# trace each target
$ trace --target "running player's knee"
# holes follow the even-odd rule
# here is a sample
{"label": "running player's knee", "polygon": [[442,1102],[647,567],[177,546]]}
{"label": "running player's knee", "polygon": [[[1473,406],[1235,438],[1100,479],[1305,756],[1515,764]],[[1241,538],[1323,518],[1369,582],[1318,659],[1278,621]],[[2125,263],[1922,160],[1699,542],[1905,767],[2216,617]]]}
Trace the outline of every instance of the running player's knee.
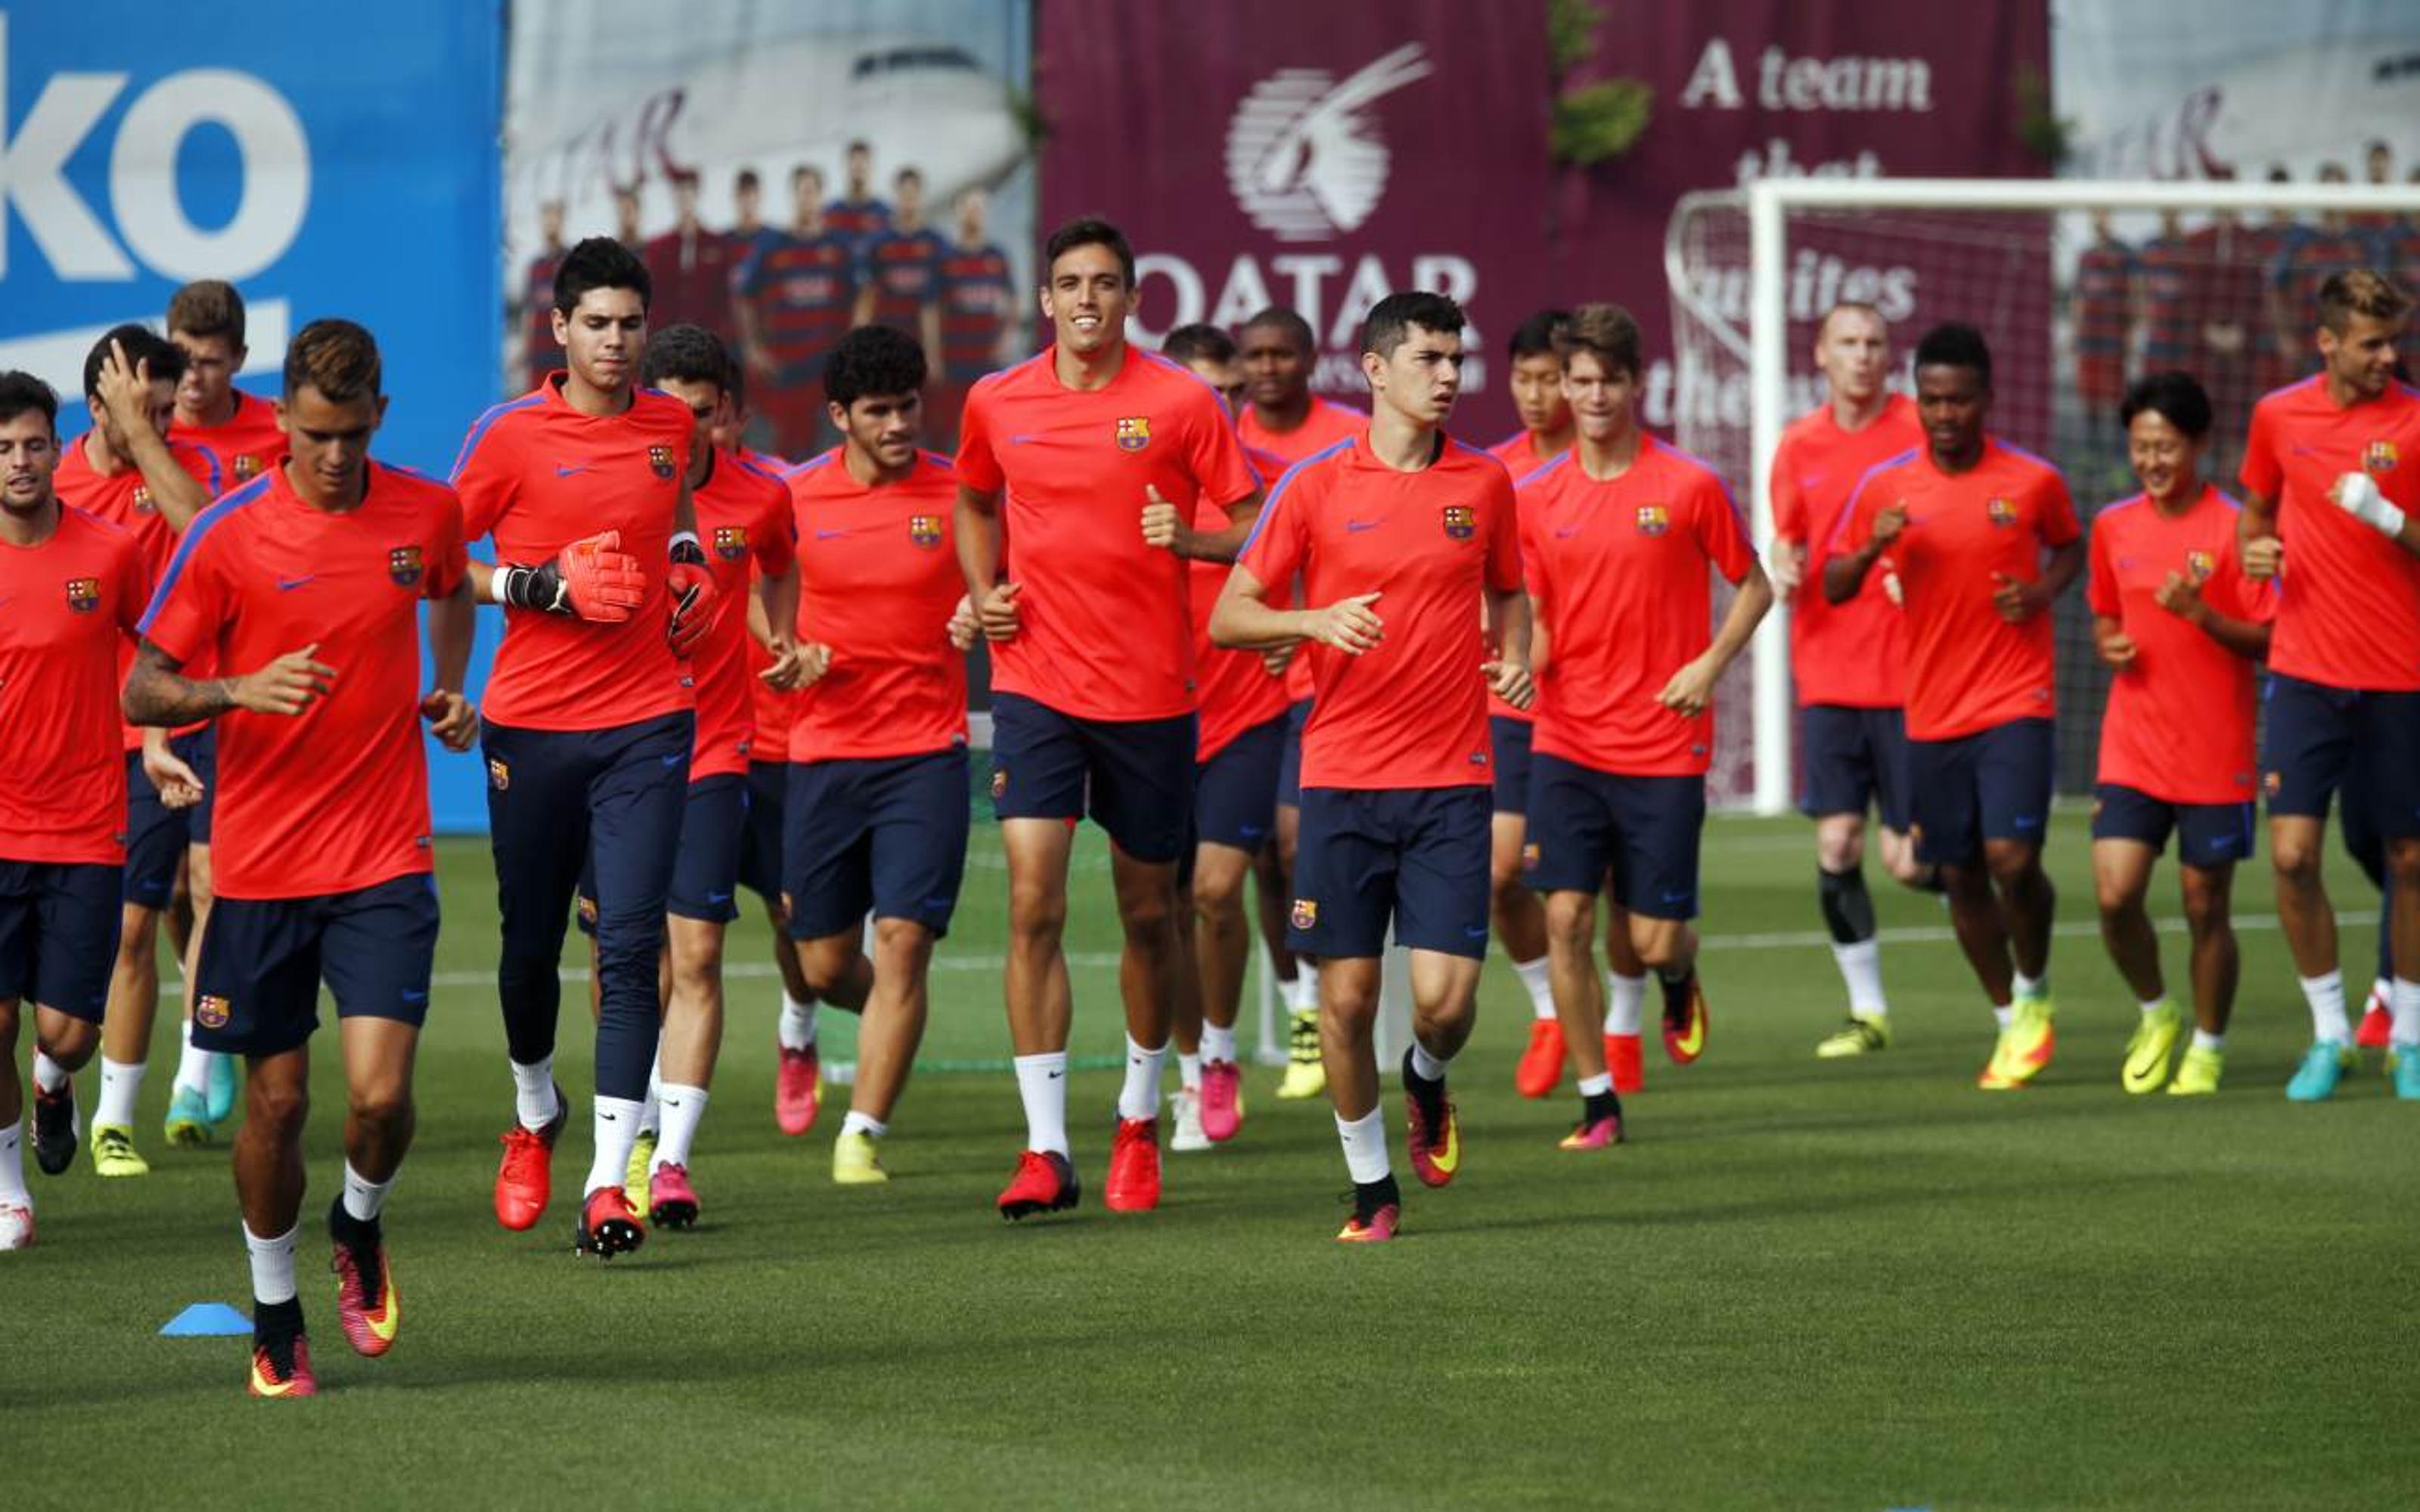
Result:
{"label": "running player's knee", "polygon": [[1986,840],[1984,846],[1984,864],[1991,877],[2004,887],[2027,882],[2039,872],[2039,848],[2027,842],[2009,840]]}
{"label": "running player's knee", "polygon": [[2298,882],[2317,881],[2320,867],[2323,837],[2319,835],[2288,834],[2273,837],[2271,851],[2273,870],[2281,876]]}
{"label": "running player's knee", "polygon": [[[830,996],[848,977],[859,950],[856,936],[841,935],[799,943],[798,952],[800,970],[812,994],[820,998]],[[881,920],[876,924],[877,932],[885,925],[898,921]]]}
{"label": "running player's knee", "polygon": [[2385,841],[2384,871],[2397,888],[2420,887],[2420,837],[2403,837]]}
{"label": "running player's knee", "polygon": [[[2104,918],[2118,916],[2139,906],[2144,896],[2143,879],[2133,879],[2102,873],[2095,876],[2095,892],[2098,908]],[[2193,894],[2192,884],[2187,883],[2186,895],[2189,903]]]}
{"label": "running player's knee", "polygon": [[2219,886],[2190,869],[2185,872],[2182,892],[2182,906],[2190,933],[2197,939],[2227,927],[2230,918],[2226,893]]}
{"label": "running player's knee", "polygon": [[299,1139],[307,1118],[309,1103],[307,1089],[302,1085],[256,1075],[250,1078],[247,1092],[247,1124],[257,1128],[262,1134],[281,1143]]}
{"label": "running player's knee", "polygon": [[75,1072],[87,1064],[101,1045],[101,1025],[63,1013],[44,1010],[38,1019],[39,1036],[42,1052],[65,1070]]}
{"label": "running player's knee", "polygon": [[1819,866],[1825,872],[1838,873],[1854,871],[1862,866],[1865,846],[1862,824],[1854,817],[1834,817],[1819,822],[1817,835]]}
{"label": "running player's knee", "polygon": [[1550,893],[1545,901],[1544,915],[1550,944],[1571,950],[1585,950],[1590,943],[1594,932],[1597,900],[1593,894],[1565,890]]}
{"label": "running player's knee", "polygon": [[409,1121],[412,1116],[412,1105],[408,1091],[400,1085],[354,1086],[349,1089],[349,1112],[354,1122],[380,1130],[390,1130]]}

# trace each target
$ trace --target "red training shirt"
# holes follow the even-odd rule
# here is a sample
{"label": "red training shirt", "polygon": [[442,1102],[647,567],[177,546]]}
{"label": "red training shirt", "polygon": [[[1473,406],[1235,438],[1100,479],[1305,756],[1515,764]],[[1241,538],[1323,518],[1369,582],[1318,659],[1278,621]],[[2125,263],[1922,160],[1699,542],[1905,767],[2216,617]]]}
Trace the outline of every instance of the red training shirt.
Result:
{"label": "red training shirt", "polygon": [[1342,441],[1290,471],[1269,501],[1239,561],[1263,584],[1285,584],[1302,573],[1307,606],[1323,609],[1345,597],[1374,592],[1385,639],[1358,657],[1307,640],[1295,659],[1311,665],[1315,702],[1303,736],[1302,786],[1369,791],[1488,785],[1493,779],[1482,667],[1490,656],[1479,624],[1486,591],[1516,592],[1523,581],[1512,481],[1496,459],[1439,434],[1436,460],[1419,472],[1400,472],[1372,455],[1365,439]]}
{"label": "red training shirt", "polygon": [[62,506],[51,538],[29,548],[0,542],[0,728],[10,733],[7,776],[0,779],[0,857],[22,862],[116,865],[124,860],[127,766],[116,738],[121,659],[148,599],[150,574],[134,535],[77,509]]}
{"label": "red training shirt", "polygon": [[[1358,437],[1368,430],[1369,418],[1366,411],[1314,394],[1305,422],[1287,431],[1275,431],[1261,424],[1256,409],[1246,404],[1237,419],[1237,431],[1249,453],[1256,451],[1279,458],[1283,466],[1266,477],[1272,485],[1284,470],[1344,440]],[[1311,679],[1308,662],[1299,655],[1288,664],[1284,677],[1284,689],[1290,703],[1311,698]],[[1272,605],[1285,601],[1271,596]]]}
{"label": "red training shirt", "polygon": [[693,706],[690,671],[666,640],[671,608],[665,579],[674,512],[693,445],[694,421],[686,406],[656,390],[638,390],[628,411],[596,418],[574,409],[562,395],[564,374],[555,373],[529,395],[491,409],[470,429],[451,478],[461,498],[467,540],[492,535],[498,563],[533,565],[553,561],[564,547],[609,530],[620,532],[620,549],[636,559],[646,579],[643,600],[628,621],[611,624],[510,608],[485,694],[482,716],[511,728],[584,732],[630,725]]}
{"label": "red training shirt", "polygon": [[[1245,733],[1283,715],[1292,700],[1285,676],[1270,674],[1260,653],[1227,650],[1211,644],[1207,628],[1218,596],[1232,572],[1232,563],[1193,560],[1188,566],[1200,707],[1196,760],[1205,764]],[[1233,523],[1226,511],[1205,502],[1199,507],[1192,525],[1199,532],[1217,532]],[[1248,462],[1265,477],[1280,476],[1285,467],[1274,455],[1247,448]],[[1281,589],[1267,595],[1272,607],[1289,607],[1292,594]],[[1299,661],[1288,663],[1289,673]]]}
{"label": "red training shirt", "polygon": [[752,681],[748,603],[755,575],[781,578],[795,565],[789,490],[778,477],[728,452],[717,453],[710,476],[694,493],[697,526],[717,594],[718,617],[690,657],[698,710],[690,781],[745,772],[754,750],[755,710],[749,686]]}
{"label": "red training shirt", "polygon": [[189,664],[208,654],[216,665],[249,674],[289,652],[316,643],[314,658],[336,670],[330,691],[297,717],[235,710],[219,717],[213,851],[215,890],[220,897],[260,900],[330,896],[432,870],[427,769],[419,725],[418,602],[450,597],[467,573],[461,504],[451,488],[407,470],[372,462],[362,505],[338,515],[302,501],[280,466],[214,504],[189,529],[142,623],[143,634],[168,655]]}
{"label": "red training shirt", "polygon": [[2055,715],[2053,614],[2048,607],[2018,625],[2004,623],[1993,605],[1994,573],[2024,582],[2040,578],[2042,550],[2074,542],[2081,532],[2063,477],[2049,463],[1992,438],[1975,468],[1956,475],[1942,472],[1923,447],[1875,468],[1859,484],[1828,548],[1835,555],[1863,548],[1878,513],[1895,502],[1907,506],[1907,525],[1888,553],[1901,582],[1907,628],[1906,728],[1912,739],[1949,740],[2010,721]]}
{"label": "red training shirt", "polygon": [[273,403],[240,390],[235,390],[236,410],[226,422],[207,426],[172,423],[169,437],[172,444],[180,441],[201,446],[213,455],[223,470],[222,485],[228,489],[238,486],[267,471],[288,453],[287,438],[278,422]]}
{"label": "red training shirt", "polygon": [[2237,544],[2238,504],[2211,485],[2173,517],[2142,494],[2105,507],[2093,520],[2086,600],[2094,615],[2116,619],[2139,650],[2134,662],[2114,677],[2102,728],[2097,780],[2129,787],[2175,805],[2246,802],[2255,796],[2256,662],[2228,651],[2186,620],[2160,607],[2155,596],[2171,572],[2195,582],[2211,609],[2233,619],[2266,624],[2275,615],[2275,594],[2242,576]]}
{"label": "red training shirt", "polygon": [[1197,707],[1186,563],[1172,552],[1145,544],[1140,523],[1150,486],[1188,519],[1203,501],[1225,510],[1260,488],[1219,395],[1187,370],[1155,354],[1129,347],[1118,372],[1098,391],[1073,391],[1059,381],[1054,347],[977,383],[967,400],[955,469],[959,479],[982,493],[1005,491],[1001,513],[1009,546],[1008,579],[1020,582],[1018,635],[992,646],[994,689],[1026,696],[1067,716],[1128,721],[1178,717]]}
{"label": "red training shirt", "polygon": [[1867,471],[1924,444],[1915,403],[1904,394],[1891,393],[1877,418],[1856,432],[1842,430],[1829,403],[1801,417],[1785,430],[1775,455],[1770,483],[1776,536],[1807,547],[1802,589],[1790,600],[1792,674],[1799,704],[1897,708],[1904,702],[1904,623],[1899,607],[1889,602],[1880,572],[1870,574],[1855,597],[1837,607],[1824,598],[1821,586],[1827,548],[1849,499]]}

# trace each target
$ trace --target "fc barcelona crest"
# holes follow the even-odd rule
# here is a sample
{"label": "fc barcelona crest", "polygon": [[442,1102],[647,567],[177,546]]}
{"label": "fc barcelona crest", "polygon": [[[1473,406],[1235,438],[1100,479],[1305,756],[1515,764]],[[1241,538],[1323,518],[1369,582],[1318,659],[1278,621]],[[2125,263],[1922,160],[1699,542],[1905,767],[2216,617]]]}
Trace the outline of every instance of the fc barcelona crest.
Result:
{"label": "fc barcelona crest", "polygon": [[1147,446],[1151,439],[1151,424],[1148,415],[1119,418],[1116,424],[1115,442],[1119,449],[1129,453],[1140,452]]}
{"label": "fc barcelona crest", "polygon": [[71,610],[81,613],[91,612],[99,607],[101,600],[101,579],[96,576],[69,579],[65,583],[67,599]]}
{"label": "fc barcelona crest", "polygon": [[1668,532],[1669,526],[1668,508],[1661,502],[1637,506],[1636,517],[1636,527],[1638,532],[1652,536],[1660,536]]}
{"label": "fc barcelona crest", "polygon": [[716,526],[713,532],[713,547],[718,556],[726,561],[738,561],[746,555],[748,545],[747,534],[744,527],[731,526]]}
{"label": "fc barcelona crest", "polygon": [[2186,565],[2186,574],[2190,581],[2197,585],[2206,582],[2214,572],[2214,560],[2211,552],[2203,550],[2192,550],[2187,553]]}
{"label": "fc barcelona crest", "polygon": [[1444,532],[1448,537],[1458,540],[1469,539],[1475,534],[1476,519],[1474,508],[1466,505],[1449,505],[1442,509],[1442,524]]}
{"label": "fc barcelona crest", "polygon": [[1994,497],[1987,501],[1987,517],[1995,528],[2006,528],[2013,526],[2017,520],[2017,512],[2012,502],[2006,498]]}
{"label": "fc barcelona crest", "polygon": [[134,489],[132,496],[132,508],[135,514],[151,514],[157,512],[157,505],[147,486],[138,485]]}
{"label": "fc barcelona crest", "polygon": [[418,545],[392,548],[389,556],[388,570],[391,580],[399,586],[409,588],[418,586],[424,575],[424,563],[422,549]]}
{"label": "fc barcelona crest", "polygon": [[917,547],[928,548],[938,548],[942,538],[941,517],[931,514],[910,515],[908,526],[911,540]]}
{"label": "fc barcelona crest", "polygon": [[498,792],[508,791],[510,782],[509,766],[504,760],[490,757],[488,762],[489,779],[491,789]]}
{"label": "fc barcelona crest", "polygon": [[250,454],[240,454],[234,458],[233,471],[238,483],[248,481],[260,471],[260,459]]}
{"label": "fc barcelona crest", "polygon": [[1297,899],[1293,902],[1290,917],[1290,923],[1295,930],[1307,931],[1315,926],[1318,915],[1316,901],[1306,899]]}
{"label": "fc barcelona crest", "polygon": [[231,1016],[231,1007],[227,997],[212,995],[201,995],[194,1002],[194,1021],[200,1026],[215,1030],[225,1027]]}
{"label": "fc barcelona crest", "polygon": [[2395,471],[2399,461],[2398,449],[2393,440],[2380,440],[2369,442],[2363,455],[2363,468],[2368,473],[2376,475]]}
{"label": "fc barcelona crest", "polygon": [[648,464],[652,471],[660,479],[670,480],[675,476],[675,465],[673,449],[663,445],[652,445],[648,448],[647,456]]}

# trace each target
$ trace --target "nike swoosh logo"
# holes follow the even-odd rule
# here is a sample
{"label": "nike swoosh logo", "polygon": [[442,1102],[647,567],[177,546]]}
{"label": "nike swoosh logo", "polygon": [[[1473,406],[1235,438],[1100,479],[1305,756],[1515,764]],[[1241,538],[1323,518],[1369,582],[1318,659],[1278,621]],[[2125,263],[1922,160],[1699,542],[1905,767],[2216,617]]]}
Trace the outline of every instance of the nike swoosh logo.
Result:
{"label": "nike swoosh logo", "polygon": [[1377,528],[1378,522],[1373,521],[1348,520],[1345,525],[1345,529],[1348,533],[1357,533]]}
{"label": "nike swoosh logo", "polygon": [[1475,940],[1486,938],[1488,932],[1488,926],[1465,926],[1464,933],[1466,938]]}
{"label": "nike swoosh logo", "polygon": [[711,904],[719,904],[729,902],[733,895],[730,891],[722,892],[709,892],[706,896],[706,901]]}
{"label": "nike swoosh logo", "polygon": [[415,990],[404,990],[400,995],[404,1002],[413,1004],[427,1002],[428,995],[427,992]]}
{"label": "nike swoosh logo", "polygon": [[1010,445],[1020,445],[1027,444],[1036,439],[1029,434],[1012,434],[1008,439]]}
{"label": "nike swoosh logo", "polygon": [[272,1382],[259,1368],[256,1362],[252,1375],[252,1386],[255,1393],[264,1397],[281,1397],[291,1393],[294,1388],[294,1382]]}
{"label": "nike swoosh logo", "polygon": [[290,579],[280,577],[277,580],[277,587],[282,592],[289,592],[300,588],[316,580],[316,574]]}
{"label": "nike swoosh logo", "polygon": [[817,528],[814,537],[818,540],[827,540],[842,537],[850,532],[845,529],[830,529]]}
{"label": "nike swoosh logo", "polygon": [[1458,1169],[1459,1150],[1458,1119],[1450,1112],[1447,1118],[1443,1141],[1431,1152],[1431,1164],[1438,1170],[1449,1175],[1452,1174]]}
{"label": "nike swoosh logo", "polygon": [[589,470],[588,464],[572,467],[566,467],[557,463],[555,468],[556,477],[561,478],[567,477],[584,472]]}
{"label": "nike swoosh logo", "polygon": [[598,1116],[606,1121],[618,1121],[618,1114],[613,1112],[600,1111]]}
{"label": "nike swoosh logo", "polygon": [[680,763],[684,758],[681,753],[672,753],[661,758],[661,764],[664,767],[669,768]]}
{"label": "nike swoosh logo", "polygon": [[1580,533],[1581,528],[1577,526],[1558,527],[1554,533],[1557,539],[1565,539],[1574,537]]}
{"label": "nike swoosh logo", "polygon": [[1066,1073],[1063,1071],[1054,1070],[1048,1073],[1048,1079],[1061,1079]]}
{"label": "nike swoosh logo", "polygon": [[1688,902],[1693,895],[1686,891],[1664,891],[1660,893],[1661,901],[1667,903],[1677,903]]}

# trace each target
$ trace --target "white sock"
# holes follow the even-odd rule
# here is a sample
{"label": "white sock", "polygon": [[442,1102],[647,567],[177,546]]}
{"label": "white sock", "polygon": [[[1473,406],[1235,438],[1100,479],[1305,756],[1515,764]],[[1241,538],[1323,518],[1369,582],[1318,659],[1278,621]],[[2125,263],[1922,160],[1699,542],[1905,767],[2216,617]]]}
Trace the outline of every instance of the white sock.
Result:
{"label": "white sock", "polygon": [[349,1215],[360,1222],[374,1222],[380,1218],[384,1203],[396,1183],[396,1177],[390,1177],[385,1182],[373,1182],[363,1176],[347,1161],[344,1170],[343,1206]]}
{"label": "white sock", "polygon": [[2320,976],[2298,978],[2312,1017],[2315,1041],[2349,1044],[2352,1037],[2347,1015],[2341,974],[2332,970]]}
{"label": "white sock", "polygon": [[1127,1043],[1126,1067],[1124,1086],[1118,1103],[1118,1113],[1121,1119],[1136,1119],[1156,1118],[1160,1099],[1159,1084],[1168,1047],[1145,1048],[1128,1037]]}
{"label": "white sock", "polygon": [[68,1085],[70,1074],[45,1053],[38,1049],[33,1063],[35,1083],[39,1092],[55,1093]]}
{"label": "white sock", "polygon": [[1647,982],[1645,976],[1629,977],[1608,972],[1606,977],[1607,1007],[1603,1028],[1606,1035],[1637,1037],[1640,1034]]}
{"label": "white sock", "polygon": [[1576,1088],[1584,1098],[1605,1095],[1612,1091],[1612,1078],[1609,1072],[1593,1076],[1579,1078]]}
{"label": "white sock", "polygon": [[2223,1034],[2213,1034],[2196,1027],[2192,1038],[2192,1048],[2195,1050],[2216,1052],[2223,1048],[2225,1038]]}
{"label": "white sock", "polygon": [[532,1131],[542,1131],[562,1111],[553,1085],[551,1055],[531,1065],[508,1061],[516,1088],[517,1118],[522,1126]]}
{"label": "white sock", "polygon": [[272,1304],[293,1301],[297,1294],[295,1276],[295,1249],[300,1224],[281,1236],[265,1240],[254,1234],[246,1224],[243,1228],[250,1262],[254,1298],[257,1304]]}
{"label": "white sock", "polygon": [[888,1134],[887,1124],[868,1115],[852,1110],[846,1114],[840,1133],[843,1137],[855,1134],[861,1134],[878,1141]]}
{"label": "white sock", "polygon": [[146,1068],[144,1062],[123,1063],[109,1059],[104,1056],[101,1059],[101,1088],[93,1118],[94,1124],[131,1128],[135,1120],[136,1105]]}
{"label": "white sock", "polygon": [[660,1055],[651,1065],[639,1125],[644,1134],[658,1133],[661,1125],[659,1107],[664,1089],[660,1074]]}
{"label": "white sock", "polygon": [[1512,963],[1514,972],[1530,997],[1534,1018],[1541,1020],[1551,1020],[1557,1015],[1552,996],[1547,958],[1543,956],[1531,961]]}
{"label": "white sock", "polygon": [[1851,1012],[1860,1016],[1883,1016],[1888,1012],[1880,972],[1878,939],[1869,938],[1851,944],[1833,943],[1832,950],[1849,995]]}
{"label": "white sock", "polygon": [[1433,1082],[1442,1081],[1446,1076],[1449,1062],[1438,1059],[1431,1055],[1416,1039],[1410,1048],[1410,1068],[1414,1075],[1424,1081]]}
{"label": "white sock", "polygon": [[707,1103],[709,1092],[704,1088],[681,1084],[662,1084],[659,1096],[660,1132],[654,1158],[654,1165],[675,1165],[688,1166],[694,1138]]}
{"label": "white sock", "polygon": [[812,1002],[801,1002],[785,994],[777,1024],[777,1036],[781,1048],[793,1051],[803,1051],[816,1044],[817,1027],[817,1006]]}
{"label": "white sock", "polygon": [[1237,1060],[1235,1031],[1232,1025],[1224,1027],[1205,1023],[1202,1031],[1201,1057],[1207,1061],[1233,1063]]}
{"label": "white sock", "polygon": [[590,1171],[582,1187],[582,1196],[603,1186],[624,1186],[629,1160],[637,1142],[642,1104],[637,1101],[598,1096],[594,1098],[593,1126],[595,1151]]}
{"label": "white sock", "polygon": [[207,1092],[209,1072],[214,1057],[212,1052],[197,1048],[193,1043],[194,1024],[189,1018],[180,1024],[181,1047],[173,1089],[187,1090],[199,1094]]}
{"label": "white sock", "polygon": [[1181,1053],[1177,1056],[1180,1073],[1180,1087],[1187,1091],[1198,1091],[1202,1084],[1202,1066],[1204,1057],[1199,1053],[1188,1055]]}
{"label": "white sock", "polygon": [[2040,999],[2047,995],[2047,973],[2041,977],[2030,977],[2019,971],[2012,974],[2013,996],[2020,1001]]}
{"label": "white sock", "polygon": [[1391,1172],[1382,1107],[1374,1109],[1357,1120],[1348,1120],[1339,1114],[1335,1120],[1351,1180],[1357,1184],[1370,1184],[1385,1180]]}
{"label": "white sock", "polygon": [[1064,1155],[1070,1154],[1065,1119],[1067,1054],[1063,1052],[1016,1057],[1013,1061],[1029,1130],[1027,1149]]}
{"label": "white sock", "polygon": [[22,1113],[18,1120],[0,1130],[0,1202],[13,1206],[31,1207],[31,1196],[24,1183],[23,1165],[23,1134],[25,1119]]}
{"label": "white sock", "polygon": [[2366,1006],[2391,1011],[2392,990],[2392,980],[2388,978],[2378,978],[2373,980],[2368,1002]]}
{"label": "white sock", "polygon": [[2015,1013],[2013,1005],[1994,1005],[1992,1011],[2000,1029],[2007,1029],[2013,1024]]}
{"label": "white sock", "polygon": [[1295,1013],[1316,1011],[1319,1006],[1317,971],[1306,964],[1299,967],[1295,977],[1285,984],[1290,1011]]}
{"label": "white sock", "polygon": [[2390,1001],[2392,1023],[2389,1041],[2397,1047],[2420,1048],[2420,982],[2397,976],[2393,981]]}
{"label": "white sock", "polygon": [[2167,999],[2163,996],[2158,998],[2140,1001],[2138,1005],[2143,1014],[2147,1017],[2154,1015],[2170,1006]]}

